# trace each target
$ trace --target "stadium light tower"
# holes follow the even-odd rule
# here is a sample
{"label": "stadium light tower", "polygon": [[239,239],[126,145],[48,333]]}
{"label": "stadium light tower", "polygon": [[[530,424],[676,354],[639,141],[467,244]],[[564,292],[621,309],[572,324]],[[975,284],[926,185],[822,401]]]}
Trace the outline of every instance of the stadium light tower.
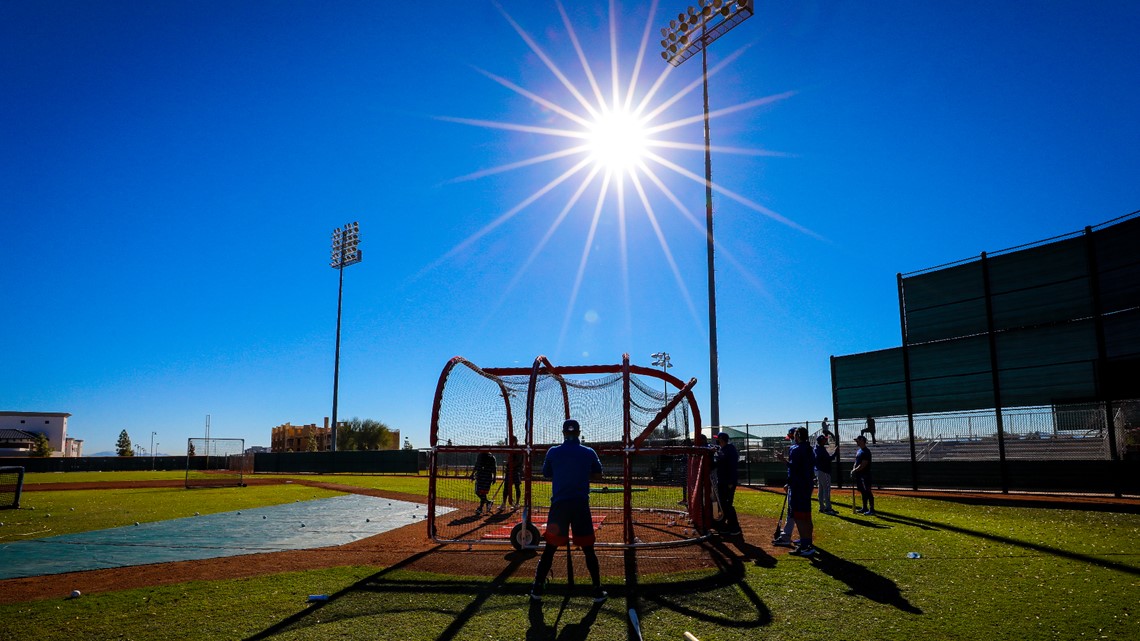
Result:
{"label": "stadium light tower", "polygon": [[342,301],[343,293],[343,268],[361,262],[363,253],[359,250],[359,222],[353,222],[335,230],[332,234],[332,245],[330,266],[339,271],[339,278],[334,371],[331,436],[330,451],[336,452],[340,345]]}
{"label": "stadium light tower", "polygon": [[714,41],[753,15],[753,0],[699,0],[699,9],[689,6],[686,13],[678,14],[677,20],[670,20],[668,26],[661,29],[662,58],[675,68],[697,53],[701,52],[704,113],[706,229],[708,276],[710,372],[710,417],[712,426],[720,426],[715,285],[711,151],[709,116],[707,48]]}
{"label": "stadium light tower", "polygon": [[150,451],[152,458],[152,471],[154,471],[155,467],[154,454],[155,456],[155,443],[154,438],[158,432],[152,431],[151,434],[151,444]]}
{"label": "stadium light tower", "polygon": [[[655,359],[651,366],[662,368],[663,372],[667,374],[668,368],[672,367],[670,354],[664,351],[651,354],[651,357]],[[669,400],[668,389],[668,381],[664,381],[664,405],[668,405]],[[665,428],[668,429],[668,415],[665,416]],[[685,437],[688,441],[688,429],[686,424],[685,433]]]}

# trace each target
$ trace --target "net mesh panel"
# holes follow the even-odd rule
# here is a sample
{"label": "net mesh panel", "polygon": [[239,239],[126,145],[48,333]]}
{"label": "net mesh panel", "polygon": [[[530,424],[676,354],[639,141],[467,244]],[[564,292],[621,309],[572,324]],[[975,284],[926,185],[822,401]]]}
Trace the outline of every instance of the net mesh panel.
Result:
{"label": "net mesh panel", "polygon": [[0,468],[0,509],[15,509],[19,508],[20,501],[24,476],[24,468],[17,466],[5,466]]}
{"label": "net mesh panel", "polygon": [[[503,445],[508,444],[511,428],[519,442],[523,441],[527,389],[529,377],[524,375],[498,377],[487,374],[465,361],[450,370],[446,381],[437,424],[438,444],[447,444],[456,446]],[[512,427],[508,427],[508,417],[513,418]]]}
{"label": "net mesh panel", "polygon": [[241,486],[244,482],[244,475],[249,472],[251,458],[244,455],[244,439],[214,438],[189,438],[187,449],[186,488],[207,487],[224,487]]}
{"label": "net mesh panel", "polygon": [[[709,451],[682,444],[686,429],[692,430],[695,425],[687,397],[656,428],[643,444],[643,451],[631,455],[631,512],[625,512],[624,386],[622,374],[559,376],[546,372],[535,378],[531,465],[521,467],[518,493],[524,500],[527,483],[531,491],[530,520],[541,533],[550,505],[551,486],[541,472],[547,449],[563,442],[562,425],[568,413],[581,424],[583,443],[596,450],[603,465],[602,481],[591,482],[591,510],[595,517],[597,545],[626,546],[625,531],[627,524],[633,527],[633,544],[681,544],[697,540],[708,526],[709,479]],[[529,375],[492,375],[464,361],[448,372],[439,402],[433,474],[435,538],[443,542],[510,543],[511,532],[523,519],[523,505],[511,506],[515,495],[511,459],[524,458],[526,402]],[[630,436],[636,439],[667,403],[661,380],[630,375]],[[481,450],[494,455],[497,470],[485,496],[494,506],[481,512],[474,464]],[[507,423],[513,424],[518,446],[509,446]],[[510,390],[510,409],[502,400],[502,387]]]}

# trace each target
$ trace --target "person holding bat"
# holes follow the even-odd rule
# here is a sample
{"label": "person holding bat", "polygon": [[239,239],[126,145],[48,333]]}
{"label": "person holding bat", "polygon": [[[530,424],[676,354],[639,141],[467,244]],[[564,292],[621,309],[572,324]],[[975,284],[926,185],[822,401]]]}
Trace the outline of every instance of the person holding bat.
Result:
{"label": "person holding bat", "polygon": [[562,428],[564,442],[549,449],[546,454],[542,469],[543,476],[551,479],[551,503],[544,534],[545,547],[539,561],[530,595],[532,602],[541,602],[547,578],[557,549],[571,541],[581,547],[592,582],[595,603],[603,603],[609,596],[602,588],[600,578],[600,566],[595,550],[595,535],[589,502],[590,480],[601,481],[603,469],[596,451],[580,442],[581,427],[577,420],[566,419]]}

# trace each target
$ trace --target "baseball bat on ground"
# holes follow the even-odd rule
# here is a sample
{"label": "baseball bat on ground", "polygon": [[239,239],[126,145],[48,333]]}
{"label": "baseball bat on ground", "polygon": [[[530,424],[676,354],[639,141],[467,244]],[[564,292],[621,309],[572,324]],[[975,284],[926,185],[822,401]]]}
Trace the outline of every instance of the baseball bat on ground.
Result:
{"label": "baseball bat on ground", "polygon": [[630,608],[628,612],[631,624],[635,634],[636,641],[643,641],[643,637],[640,629],[639,620],[635,609]]}

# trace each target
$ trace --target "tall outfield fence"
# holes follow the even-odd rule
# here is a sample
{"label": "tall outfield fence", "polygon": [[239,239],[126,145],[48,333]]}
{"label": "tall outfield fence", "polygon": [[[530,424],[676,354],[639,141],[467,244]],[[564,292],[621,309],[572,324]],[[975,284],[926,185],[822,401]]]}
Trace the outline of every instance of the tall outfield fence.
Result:
{"label": "tall outfield fence", "polygon": [[426,455],[414,450],[342,451],[331,452],[258,453],[254,455],[254,464],[253,468],[255,473],[385,473],[416,474],[427,467]]}

